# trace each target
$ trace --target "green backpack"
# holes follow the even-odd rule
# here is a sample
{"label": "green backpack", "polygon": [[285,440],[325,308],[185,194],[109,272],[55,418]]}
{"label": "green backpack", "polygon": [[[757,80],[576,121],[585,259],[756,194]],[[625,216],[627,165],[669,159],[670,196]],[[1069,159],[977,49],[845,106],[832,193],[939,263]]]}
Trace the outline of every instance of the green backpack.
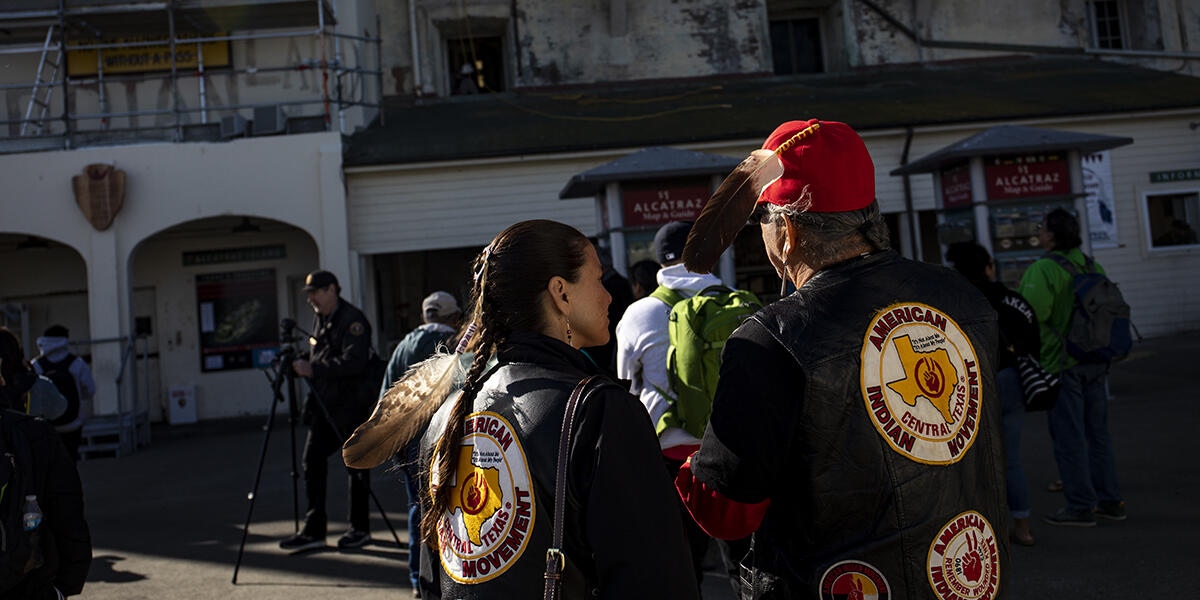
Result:
{"label": "green backpack", "polygon": [[761,302],[753,293],[714,285],[704,289],[691,298],[685,298],[675,291],[661,285],[650,294],[671,307],[669,330],[670,345],[667,356],[667,370],[673,393],[656,388],[669,402],[668,408],[656,424],[656,431],[659,435],[667,428],[681,428],[697,438],[702,437],[710,416],[718,378],[721,354],[726,340],[741,323],[761,308]]}

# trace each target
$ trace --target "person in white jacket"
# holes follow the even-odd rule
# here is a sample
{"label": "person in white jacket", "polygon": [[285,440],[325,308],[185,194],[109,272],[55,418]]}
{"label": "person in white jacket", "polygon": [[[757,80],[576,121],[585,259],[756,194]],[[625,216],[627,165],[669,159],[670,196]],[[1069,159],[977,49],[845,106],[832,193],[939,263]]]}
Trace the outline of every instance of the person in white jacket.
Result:
{"label": "person in white jacket", "polygon": [[96,392],[96,387],[90,368],[83,359],[69,352],[69,330],[61,325],[52,325],[36,341],[41,354],[31,363],[38,375],[44,376],[51,380],[67,400],[67,410],[62,416],[52,422],[72,458],[78,461],[85,404],[90,403]]}
{"label": "person in white jacket", "polygon": [[[647,296],[636,301],[627,308],[616,328],[618,378],[631,381],[630,391],[639,398],[646,408],[652,426],[656,427],[670,401],[671,387],[667,370],[667,353],[670,346],[668,328],[671,307],[655,296]],[[711,274],[698,274],[688,271],[682,262],[682,251],[693,223],[677,221],[663,225],[655,235],[653,246],[657,260],[664,267],[657,272],[657,284],[673,290],[684,298],[689,298],[708,287],[722,284],[721,280]],[[699,448],[700,440],[681,428],[667,428],[658,434],[668,477],[673,481],[680,467],[690,454]],[[702,577],[702,563],[708,548],[709,536],[700,529],[680,502],[681,514],[689,540],[693,562],[698,578]],[[722,545],[722,552],[728,568],[736,568],[737,555],[728,560],[729,549]]]}

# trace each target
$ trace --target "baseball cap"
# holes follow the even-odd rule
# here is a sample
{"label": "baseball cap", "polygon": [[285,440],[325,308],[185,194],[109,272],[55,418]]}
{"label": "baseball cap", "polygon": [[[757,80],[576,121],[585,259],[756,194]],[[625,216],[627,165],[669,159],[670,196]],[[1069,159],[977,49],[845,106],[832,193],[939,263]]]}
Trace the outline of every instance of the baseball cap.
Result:
{"label": "baseball cap", "polygon": [[422,311],[425,316],[431,316],[444,317],[460,311],[459,307],[455,298],[449,293],[442,291],[435,291],[424,299],[422,303]]}
{"label": "baseball cap", "polygon": [[778,156],[785,170],[780,178],[764,187],[757,201],[786,206],[798,200],[807,189],[813,201],[807,212],[846,212],[865,208],[875,200],[875,169],[871,158],[862,140],[850,127],[843,123],[811,119],[806,121],[790,121],[782,124],[764,141],[763,149],[774,151],[805,130],[814,129],[794,142]]}
{"label": "baseball cap", "polygon": [[674,221],[663,226],[656,232],[653,242],[653,248],[655,256],[658,262],[663,265],[680,260],[690,231],[693,223],[689,221]]}
{"label": "baseball cap", "polygon": [[316,270],[307,275],[305,281],[304,291],[311,291],[327,287],[331,284],[337,286],[339,281],[331,272],[323,270]]}

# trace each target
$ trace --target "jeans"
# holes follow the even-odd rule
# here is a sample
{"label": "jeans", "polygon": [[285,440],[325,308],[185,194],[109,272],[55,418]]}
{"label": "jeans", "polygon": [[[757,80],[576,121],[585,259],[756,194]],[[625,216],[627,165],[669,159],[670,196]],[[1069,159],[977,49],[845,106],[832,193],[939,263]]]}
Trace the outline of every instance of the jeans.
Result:
{"label": "jeans", "polygon": [[1024,397],[1019,374],[1016,368],[1010,367],[997,372],[997,385],[1002,405],[1002,423],[1004,447],[1006,455],[1006,482],[1008,506],[1014,519],[1028,518],[1030,514],[1030,494],[1026,476],[1020,461],[1020,445],[1021,427],[1024,416]]}
{"label": "jeans", "polygon": [[408,565],[410,581],[413,587],[419,586],[419,574],[420,554],[422,545],[420,527],[421,515],[420,510],[418,476],[419,445],[420,437],[417,437],[398,453],[404,457],[402,465],[408,502],[409,551]]}
{"label": "jeans", "polygon": [[1098,501],[1113,502],[1121,500],[1117,478],[1111,438],[1108,431],[1106,377],[1108,368],[1107,364],[1080,364],[1060,373],[1062,389],[1055,405],[1048,413],[1049,428],[1053,439],[1054,452],[1068,509],[1079,512],[1092,510]]}

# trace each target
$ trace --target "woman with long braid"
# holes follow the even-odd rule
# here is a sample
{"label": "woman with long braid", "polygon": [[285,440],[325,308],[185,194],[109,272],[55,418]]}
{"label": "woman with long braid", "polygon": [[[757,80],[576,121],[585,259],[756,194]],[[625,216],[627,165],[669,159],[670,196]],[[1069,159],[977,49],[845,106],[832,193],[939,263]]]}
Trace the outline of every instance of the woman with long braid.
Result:
{"label": "woman with long braid", "polygon": [[[422,553],[421,585],[427,597],[464,598],[536,597],[542,590],[555,517],[565,510],[562,553],[566,556],[561,595],[565,598],[698,598],[696,583],[671,488],[662,480],[657,439],[640,402],[613,381],[599,377],[586,387],[574,416],[568,460],[559,463],[558,448],[567,400],[581,380],[601,372],[579,348],[605,344],[609,336],[606,309],[610,299],[601,282],[602,268],[593,246],[578,230],[557,222],[540,220],[517,223],[499,234],[475,261],[472,309],[459,347],[475,353],[459,392],[447,395],[444,389],[458,361],[452,356],[432,359],[416,367],[387,394],[373,417],[349,439],[343,453],[348,463],[363,467],[384,458],[417,429],[421,413],[438,408],[421,441],[423,519],[419,538],[433,551]],[[555,483],[558,468],[566,468],[566,506],[555,506]]]}

